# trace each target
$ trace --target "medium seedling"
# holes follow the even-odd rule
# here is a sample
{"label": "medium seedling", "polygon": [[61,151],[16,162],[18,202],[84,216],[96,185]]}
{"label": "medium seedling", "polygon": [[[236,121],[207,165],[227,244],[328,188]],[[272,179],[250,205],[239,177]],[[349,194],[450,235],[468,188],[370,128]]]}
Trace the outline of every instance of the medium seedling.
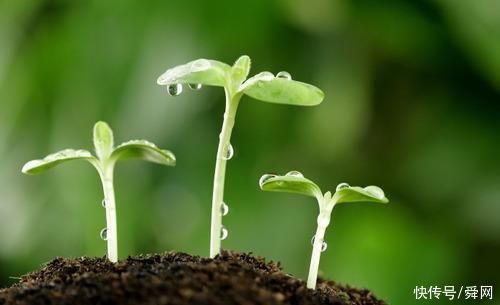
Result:
{"label": "medium seedling", "polygon": [[324,95],[320,89],[311,85],[293,80],[288,72],[282,71],[274,75],[269,72],[262,72],[252,77],[247,79],[251,62],[249,56],[241,56],[232,66],[215,60],[201,59],[195,60],[168,70],[158,78],[158,85],[167,85],[167,92],[173,96],[179,95],[183,90],[183,85],[187,84],[192,89],[200,89],[202,85],[224,87],[226,99],[224,118],[220,135],[217,153],[213,187],[210,248],[210,257],[215,257],[220,251],[221,239],[227,238],[227,231],[222,225],[222,217],[228,212],[228,206],[223,201],[226,162],[233,157],[233,149],[230,140],[236,114],[241,97],[245,94],[255,99],[266,102],[305,106],[314,106],[322,102]]}
{"label": "medium seedling", "polygon": [[121,159],[140,159],[168,166],[174,166],[176,161],[175,156],[170,151],[160,149],[152,143],[144,140],[134,140],[126,142],[114,148],[114,140],[111,128],[104,122],[98,122],[94,125],[93,134],[93,140],[96,154],[95,158],[88,150],[81,150],[67,149],[51,154],[40,160],[33,160],[26,163],[22,168],[22,172],[26,174],[38,174],[61,163],[72,160],[85,160],[91,163],[95,168],[99,174],[102,184],[104,195],[102,203],[106,210],[106,228],[101,231],[101,238],[107,241],[107,257],[112,262],[117,262],[118,258],[116,213],[114,188],[113,183],[113,174],[115,163]]}
{"label": "medium seedling", "polygon": [[316,198],[319,206],[319,214],[317,218],[317,229],[312,241],[313,247],[307,283],[307,287],[315,290],[316,284],[321,252],[326,250],[327,245],[324,241],[324,237],[326,229],[329,225],[332,211],[335,205],[341,203],[365,202],[382,203],[389,203],[382,189],[376,186],[368,186],[364,188],[356,186],[351,186],[346,183],[342,183],[337,186],[334,195],[329,191],[323,194],[320,188],[314,182],[304,177],[299,171],[292,171],[283,176],[268,174],[262,176],[259,181],[260,188],[265,191],[288,192],[302,194]]}

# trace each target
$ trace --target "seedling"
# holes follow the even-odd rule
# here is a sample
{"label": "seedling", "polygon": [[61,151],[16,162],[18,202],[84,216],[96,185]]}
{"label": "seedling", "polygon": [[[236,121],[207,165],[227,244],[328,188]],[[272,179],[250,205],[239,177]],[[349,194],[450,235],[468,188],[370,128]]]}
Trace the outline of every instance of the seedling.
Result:
{"label": "seedling", "polygon": [[247,79],[250,68],[250,58],[245,55],[237,59],[233,66],[215,60],[201,59],[195,60],[168,70],[158,78],[157,83],[161,85],[167,85],[167,92],[172,96],[178,96],[183,90],[183,85],[187,84],[192,89],[200,89],[202,85],[224,87],[226,99],[224,117],[217,152],[213,187],[210,248],[210,257],[215,257],[220,251],[221,239],[227,238],[227,231],[222,225],[222,218],[228,211],[228,205],[223,201],[226,161],[232,158],[234,152],[230,140],[236,114],[241,97],[245,94],[257,100],[273,103],[306,106],[314,106],[322,102],[324,95],[320,89],[311,85],[293,80],[288,72],[282,71],[274,75],[269,72],[262,72],[252,77]]}
{"label": "seedling", "polygon": [[22,172],[26,174],[38,174],[61,163],[72,160],[85,160],[91,163],[95,168],[99,174],[102,184],[104,195],[102,203],[106,210],[106,228],[101,231],[101,238],[107,241],[107,251],[108,259],[112,262],[117,262],[118,258],[115,198],[113,182],[113,172],[116,161],[123,159],[140,159],[168,166],[174,166],[176,161],[175,156],[170,151],[160,149],[152,143],[144,140],[134,140],[126,142],[114,148],[113,132],[105,122],[98,122],[94,125],[93,134],[93,140],[96,154],[95,158],[88,150],[81,150],[67,149],[51,154],[40,160],[33,160],[26,163],[22,168]]}
{"label": "seedling", "polygon": [[320,212],[317,218],[317,229],[312,241],[313,247],[307,283],[307,287],[311,289],[315,288],[316,284],[321,252],[325,251],[327,247],[324,237],[326,229],[329,225],[332,211],[335,205],[341,203],[365,202],[382,203],[389,203],[382,189],[376,186],[368,186],[364,188],[356,186],[351,186],[346,183],[342,183],[337,186],[334,195],[329,191],[323,194],[320,188],[314,182],[304,177],[299,171],[292,171],[283,176],[268,174],[262,176],[259,181],[260,188],[265,191],[290,192],[315,197],[318,202]]}

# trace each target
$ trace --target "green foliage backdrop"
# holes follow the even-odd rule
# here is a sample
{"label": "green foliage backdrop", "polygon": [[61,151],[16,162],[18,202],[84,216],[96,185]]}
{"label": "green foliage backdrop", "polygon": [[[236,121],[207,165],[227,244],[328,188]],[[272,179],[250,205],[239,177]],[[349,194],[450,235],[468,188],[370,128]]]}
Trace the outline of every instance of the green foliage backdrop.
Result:
{"label": "green foliage backdrop", "polygon": [[114,130],[117,143],[132,138],[146,138],[176,153],[178,166],[169,169],[139,162],[123,163],[116,172],[120,256],[174,250],[208,256],[211,190],[216,148],[223,110],[224,94],[218,87],[186,92],[176,98],[166,96],[165,88],[155,85],[156,78],[168,68],[203,56],[231,63],[239,56],[247,53],[253,60],[252,72],[288,70],[295,79],[315,84],[326,92],[325,101],[318,107],[304,108],[253,102],[249,97],[241,104],[232,140],[236,155],[228,164],[225,197],[231,212],[223,220],[230,233],[222,247],[258,254],[282,262],[286,271],[305,278],[317,211],[316,202],[295,195],[263,193],[257,185],[261,173],[299,170],[328,190],[340,183],[382,186],[391,202],[388,206],[368,205],[338,206],[327,233],[328,251],[322,255],[321,269],[325,277],[369,289],[392,304],[412,304],[415,285],[494,285],[499,283],[500,221],[500,11],[495,0],[349,1],[345,0],[247,1],[133,1],[4,0],[0,2],[0,285],[9,285],[16,277],[57,256],[104,256],[106,244],[98,238],[105,221],[98,176],[87,164],[72,163],[41,176],[27,177],[19,173],[24,162],[67,147],[91,148],[91,128],[97,120],[106,120]]}

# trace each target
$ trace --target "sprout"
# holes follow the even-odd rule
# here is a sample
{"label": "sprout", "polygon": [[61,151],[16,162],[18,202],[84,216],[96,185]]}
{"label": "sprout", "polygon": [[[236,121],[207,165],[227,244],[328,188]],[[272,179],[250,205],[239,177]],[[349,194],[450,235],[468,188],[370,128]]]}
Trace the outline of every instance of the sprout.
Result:
{"label": "sprout", "polygon": [[332,211],[335,205],[339,203],[367,202],[380,203],[389,203],[382,189],[376,186],[369,186],[364,188],[355,186],[350,186],[346,183],[342,183],[337,186],[334,195],[329,191],[323,194],[320,188],[314,182],[304,177],[299,171],[292,171],[283,176],[271,175],[269,174],[263,175],[259,181],[260,188],[265,191],[290,192],[315,197],[318,202],[320,212],[317,218],[317,229],[312,241],[313,247],[307,284],[307,288],[314,289],[316,284],[321,252],[326,250],[327,245],[324,241],[324,237],[326,229],[329,224]]}
{"label": "sprout", "polygon": [[201,85],[224,87],[226,102],[224,117],[217,153],[213,188],[210,251],[210,257],[214,257],[220,252],[221,236],[227,236],[223,232],[221,208],[223,199],[226,163],[233,155],[233,149],[230,140],[237,110],[241,97],[245,94],[257,100],[273,103],[306,106],[313,106],[321,103],[324,95],[320,89],[311,85],[293,80],[288,72],[280,71],[276,77],[271,72],[263,72],[247,79],[250,68],[250,57],[243,55],[231,66],[215,60],[200,59],[169,69],[156,80],[159,85],[166,85],[169,95],[176,96],[182,92],[182,85],[186,84],[193,89],[199,89]]}
{"label": "sprout", "polygon": [[101,231],[101,237],[107,241],[107,251],[108,259],[112,262],[117,262],[118,257],[117,244],[117,229],[116,220],[115,197],[113,183],[113,172],[115,163],[120,159],[140,159],[168,166],[174,166],[176,162],[175,156],[170,151],[160,149],[150,142],[143,140],[132,140],[115,147],[112,130],[105,122],[98,122],[94,125],[93,134],[93,140],[97,157],[94,157],[89,151],[81,150],[66,149],[47,156],[44,159],[28,161],[22,168],[22,172],[26,174],[38,174],[61,163],[72,160],[85,160],[91,163],[97,170],[101,179],[104,195],[104,199],[102,203],[106,210],[106,228]]}

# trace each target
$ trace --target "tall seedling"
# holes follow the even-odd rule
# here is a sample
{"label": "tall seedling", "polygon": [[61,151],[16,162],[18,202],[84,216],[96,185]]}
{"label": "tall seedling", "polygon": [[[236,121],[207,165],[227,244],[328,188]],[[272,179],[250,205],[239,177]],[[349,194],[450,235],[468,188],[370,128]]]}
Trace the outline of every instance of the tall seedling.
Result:
{"label": "tall seedling", "polygon": [[244,94],[261,101],[273,103],[306,106],[314,106],[322,102],[324,95],[320,89],[311,85],[293,80],[288,72],[282,71],[274,75],[269,72],[262,72],[247,79],[250,68],[250,57],[242,56],[231,66],[217,60],[200,59],[169,69],[157,79],[158,85],[167,85],[167,92],[173,96],[179,95],[183,90],[183,85],[187,85],[192,89],[199,89],[202,85],[223,87],[226,99],[222,128],[219,138],[217,153],[213,187],[210,247],[210,257],[216,256],[220,251],[221,240],[227,236],[227,231],[222,225],[222,216],[227,213],[228,207],[223,200],[226,163],[233,155],[233,148],[230,142],[231,135],[239,103]]}

